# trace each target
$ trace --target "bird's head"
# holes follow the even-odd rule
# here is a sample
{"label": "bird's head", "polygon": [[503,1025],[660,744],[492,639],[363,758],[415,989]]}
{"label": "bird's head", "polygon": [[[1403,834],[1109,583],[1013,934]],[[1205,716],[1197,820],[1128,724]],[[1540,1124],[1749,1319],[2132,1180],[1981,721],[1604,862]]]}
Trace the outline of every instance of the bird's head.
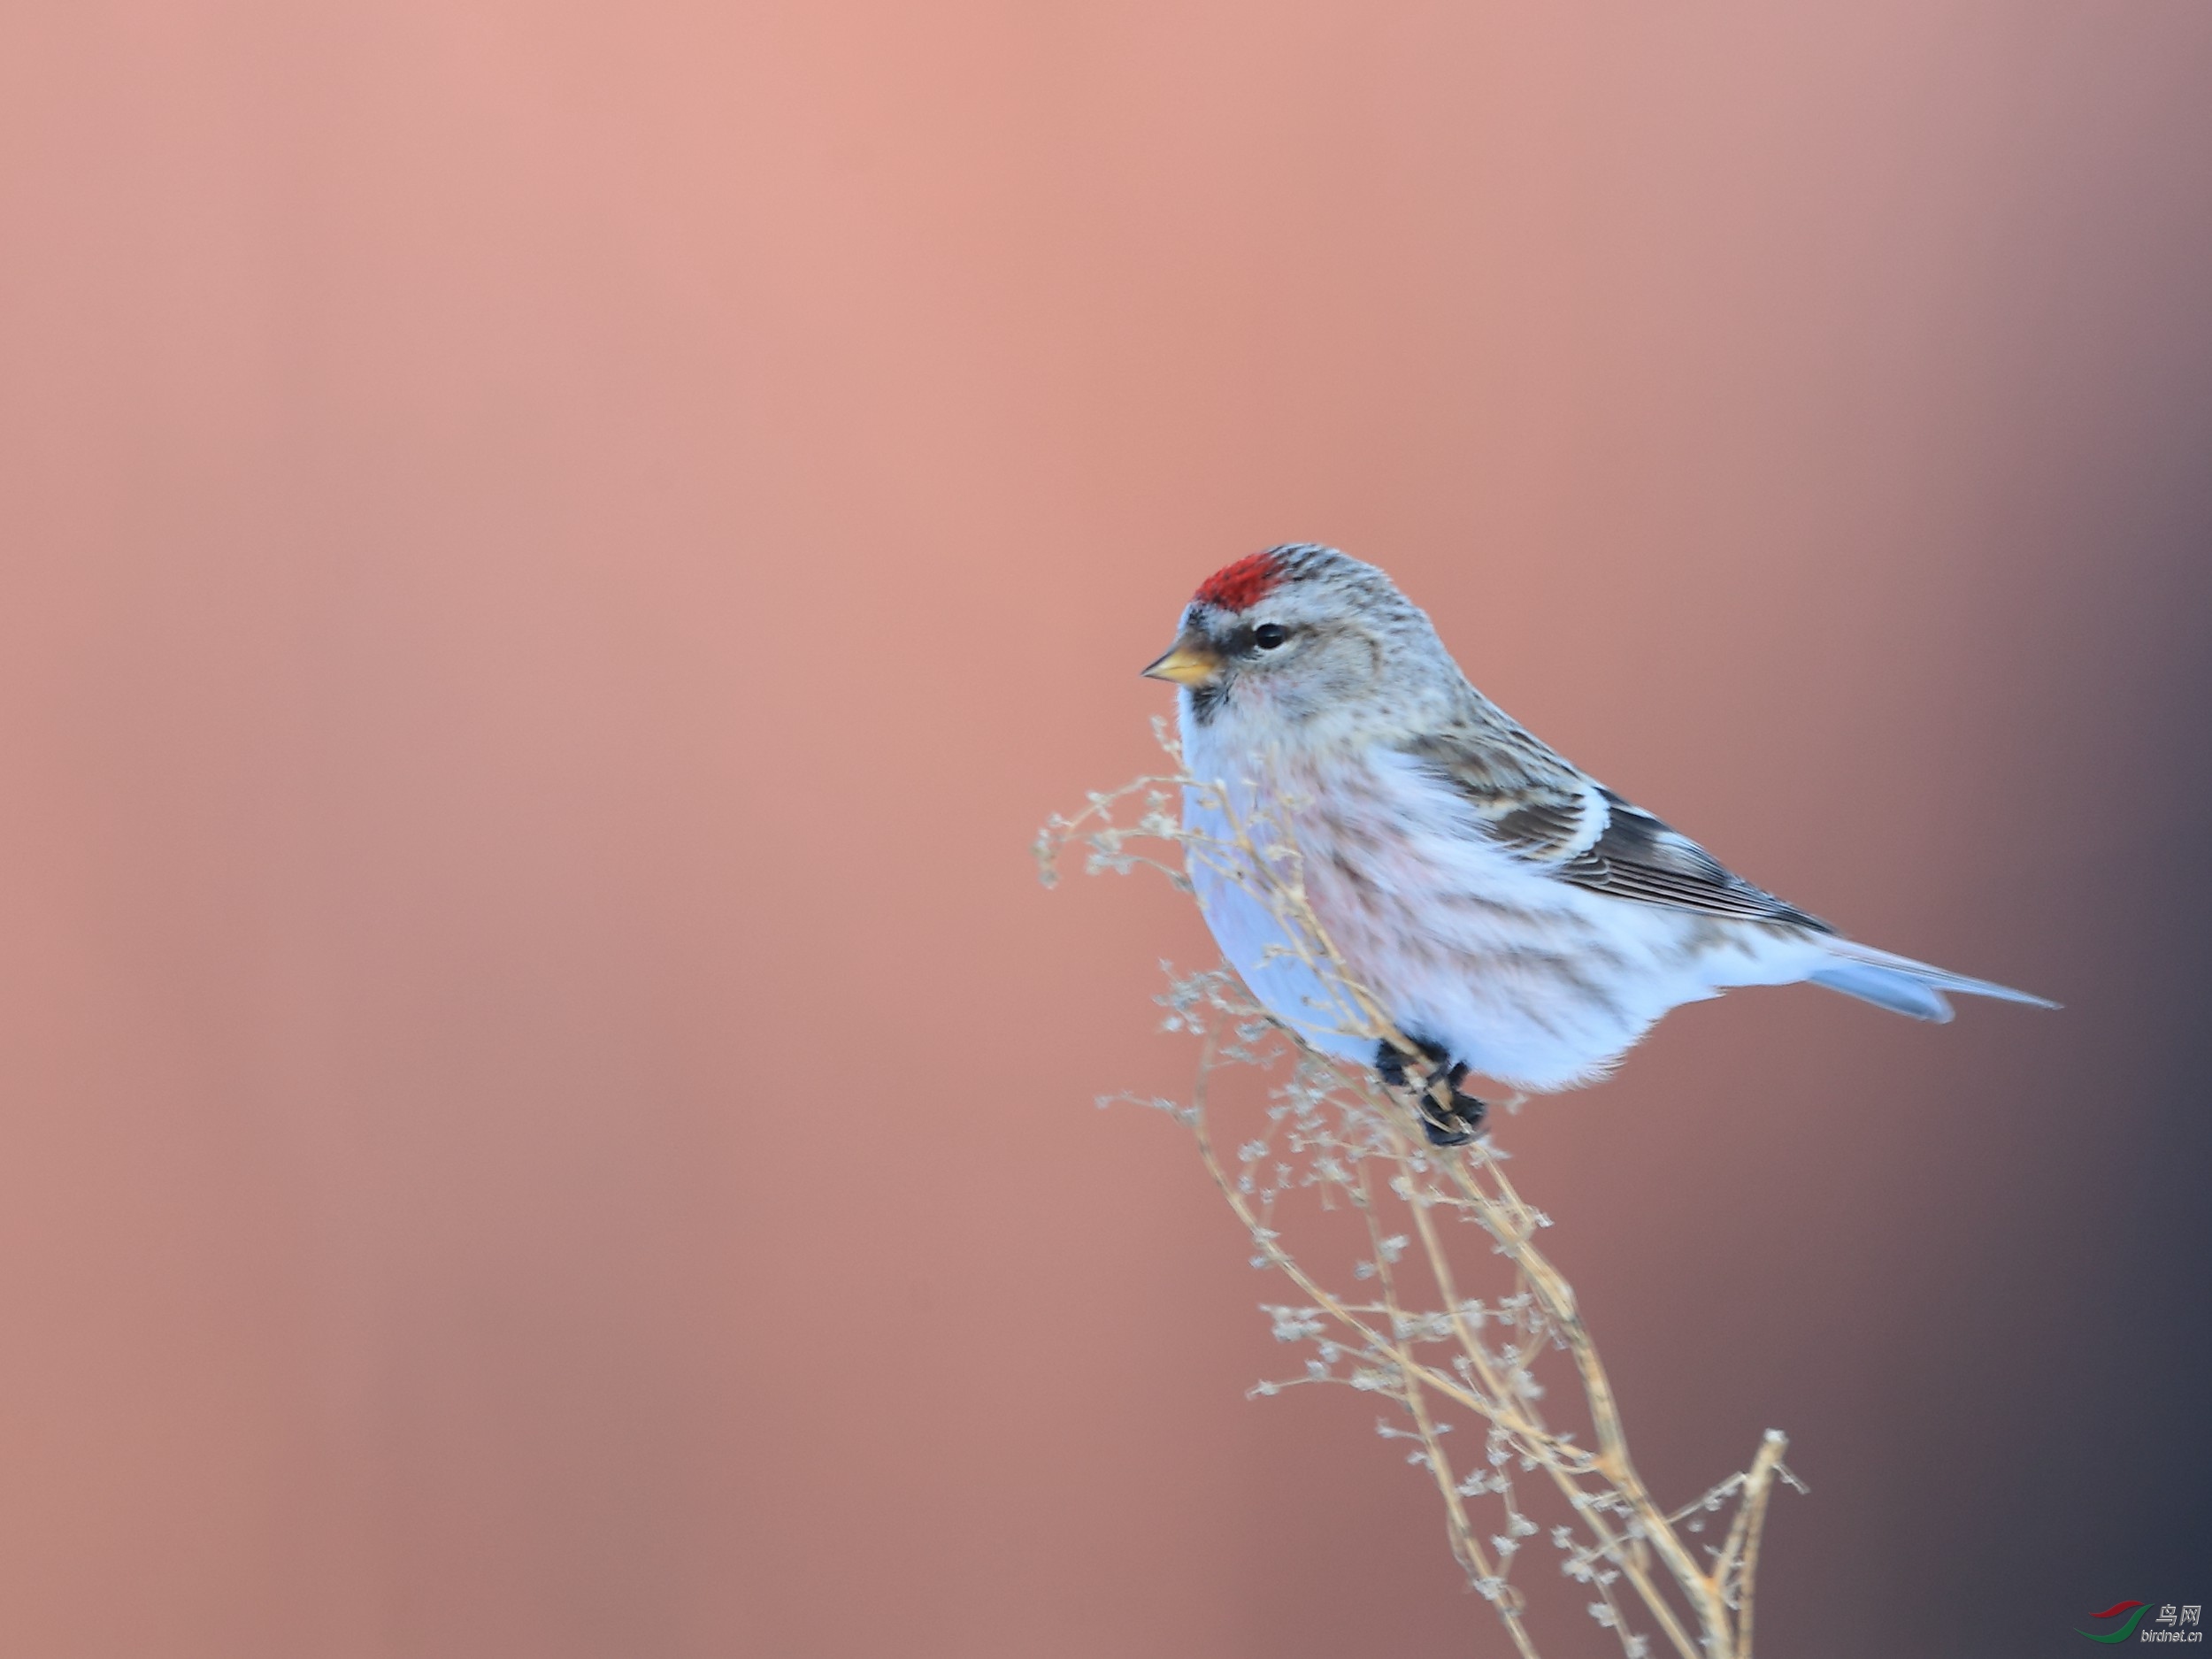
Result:
{"label": "bird's head", "polygon": [[1317,544],[1286,544],[1247,557],[1217,572],[1201,586],[1183,614],[1181,631],[1171,649],[1142,672],[1183,687],[1192,718],[1204,726],[1228,714],[1240,723],[1318,735],[1340,729],[1392,727],[1425,711],[1417,706],[1463,682],[1425,618],[1380,570]]}

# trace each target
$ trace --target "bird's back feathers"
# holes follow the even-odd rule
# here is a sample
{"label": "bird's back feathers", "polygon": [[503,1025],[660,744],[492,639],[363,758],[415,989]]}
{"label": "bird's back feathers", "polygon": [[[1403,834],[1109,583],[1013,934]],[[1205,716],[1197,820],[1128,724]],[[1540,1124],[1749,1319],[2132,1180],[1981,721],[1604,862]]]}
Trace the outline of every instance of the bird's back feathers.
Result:
{"label": "bird's back feathers", "polygon": [[1500,714],[1494,731],[1455,730],[1421,736],[1403,748],[1464,799],[1471,814],[1492,838],[1565,882],[1615,896],[1738,919],[1784,923],[1826,933],[1830,926],[1736,875],[1686,836],[1590,778]]}
{"label": "bird's back feathers", "polygon": [[1479,726],[1423,735],[1403,748],[1465,800],[1473,818],[1491,838],[1563,881],[1612,896],[1732,919],[1785,924],[1821,936],[1828,958],[1806,977],[1812,982],[1910,1017],[1941,1023],[1954,1018],[1946,990],[2049,1008],[2057,1005],[2037,996],[1842,939],[1831,926],[1733,873],[1691,839],[1594,781],[1486,703]]}

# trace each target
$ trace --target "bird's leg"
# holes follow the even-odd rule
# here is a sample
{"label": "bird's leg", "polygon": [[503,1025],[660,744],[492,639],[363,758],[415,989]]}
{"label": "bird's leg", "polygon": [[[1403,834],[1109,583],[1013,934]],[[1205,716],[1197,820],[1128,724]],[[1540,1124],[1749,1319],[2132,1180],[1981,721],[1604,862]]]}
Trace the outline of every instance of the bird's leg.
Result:
{"label": "bird's leg", "polygon": [[[1379,1043],[1374,1066],[1380,1079],[1392,1088],[1410,1089],[1417,1094],[1417,1109],[1427,1140],[1432,1146],[1446,1147],[1464,1146],[1475,1139],[1487,1113],[1484,1102],[1460,1091],[1457,1086],[1470,1070],[1465,1063],[1448,1063],[1447,1050],[1417,1036],[1409,1039],[1428,1060],[1438,1064],[1417,1086],[1413,1084],[1406,1068],[1407,1056],[1388,1041]],[[1433,1091],[1442,1082],[1449,1091],[1450,1110],[1448,1116],[1436,1105]]]}

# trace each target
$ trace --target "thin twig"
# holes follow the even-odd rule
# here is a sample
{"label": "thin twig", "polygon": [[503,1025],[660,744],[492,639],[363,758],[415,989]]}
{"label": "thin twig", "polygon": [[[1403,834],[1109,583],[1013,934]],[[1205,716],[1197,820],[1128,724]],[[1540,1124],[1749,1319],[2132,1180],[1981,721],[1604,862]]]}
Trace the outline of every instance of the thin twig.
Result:
{"label": "thin twig", "polygon": [[[1486,1140],[1457,1150],[1429,1148],[1414,1132],[1419,1118],[1454,1119],[1451,1085],[1440,1074],[1396,1096],[1363,1072],[1317,1056],[1223,970],[1171,982],[1169,1025],[1197,1033],[1204,1046],[1190,1105],[1172,1108],[1194,1135],[1202,1164],[1257,1248],[1254,1264],[1280,1270],[1309,1305],[1275,1310],[1278,1337],[1318,1343],[1321,1356],[1297,1382],[1348,1384],[1396,1402],[1412,1427],[1382,1432],[1414,1441],[1443,1502],[1451,1550],[1504,1623],[1520,1659],[1538,1659],[1522,1593],[1507,1581],[1522,1539],[1540,1530],[1517,1500],[1509,1463],[1543,1471],[1568,1517],[1551,1530],[1564,1571],[1595,1591],[1591,1613],[1617,1632],[1627,1659],[1645,1659],[1648,1640],[1629,1629],[1613,1586],[1622,1578],[1678,1659],[1751,1659],[1753,1590],[1765,1517],[1775,1480],[1795,1481],[1780,1460],[1787,1442],[1770,1431],[1748,1469],[1671,1513],[1655,1502],[1632,1461],[1620,1404],[1569,1282],[1533,1240],[1549,1221],[1524,1200]],[[1231,884],[1268,906],[1282,934],[1271,955],[1299,964],[1328,997],[1310,1023],[1402,1055],[1410,1071],[1431,1064],[1345,965],[1305,892],[1289,808],[1272,819],[1247,821],[1230,787],[1180,775],[1141,779],[1046,826],[1035,849],[1047,880],[1068,846],[1083,840],[1094,872],[1159,871],[1188,892],[1194,870]],[[1370,1252],[1352,1275],[1376,1280],[1379,1301],[1335,1292],[1285,1233],[1284,1200],[1310,1190],[1325,1212],[1338,1194],[1360,1211]],[[1241,1144],[1233,1172],[1214,1141],[1211,1073],[1227,1063],[1268,1064],[1286,1056],[1296,1063],[1259,1138]],[[1488,1311],[1461,1298],[1452,1240],[1433,1213],[1440,1206],[1477,1223],[1510,1268],[1512,1289]],[[1532,1369],[1553,1345],[1566,1351],[1595,1443],[1587,1448],[1547,1425]],[[1391,1202],[1404,1205],[1440,1304],[1432,1312],[1409,1304],[1396,1262],[1411,1240],[1386,1228],[1382,1214]],[[1466,1411],[1488,1425],[1489,1463],[1455,1479],[1437,1405]],[[1709,1569],[1700,1565],[1680,1527],[1733,1498],[1734,1516]],[[1488,1491],[1505,1504],[1506,1525],[1487,1552],[1466,1499]],[[1217,836],[1194,833],[1168,815],[1171,790],[1226,826]],[[1492,1317],[1509,1333],[1494,1352],[1479,1328]],[[1170,842],[1182,867],[1128,843]],[[1424,1355],[1424,1343],[1455,1348],[1449,1365]],[[1141,795],[1141,816],[1131,825],[1116,814]],[[1354,1356],[1350,1376],[1336,1371],[1333,1356]],[[1155,724],[1178,765],[1181,753]]]}

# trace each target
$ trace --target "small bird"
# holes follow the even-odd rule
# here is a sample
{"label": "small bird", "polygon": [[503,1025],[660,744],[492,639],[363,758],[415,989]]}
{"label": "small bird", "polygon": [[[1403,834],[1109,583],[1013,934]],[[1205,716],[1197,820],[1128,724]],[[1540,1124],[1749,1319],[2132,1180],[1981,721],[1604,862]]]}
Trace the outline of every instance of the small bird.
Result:
{"label": "small bird", "polygon": [[[1351,974],[1437,1069],[1419,1087],[1450,1086],[1451,1118],[1423,1123],[1437,1144],[1461,1145],[1479,1129],[1485,1106],[1457,1086],[1471,1071],[1531,1093],[1569,1089],[1602,1077],[1666,1011],[1734,987],[1809,981],[1923,1020],[1948,1021],[1947,991],[2055,1008],[2045,999],[1847,941],[1826,923],[1736,876],[1691,840],[1598,783],[1512,720],[1469,682],[1422,611],[1379,569],[1318,544],[1285,544],[1230,564],[1197,589],[1172,648],[1142,672],[1176,684],[1187,776],[1183,821],[1195,835],[1226,839],[1234,822],[1270,826],[1261,841],[1288,836],[1307,900]],[[1310,1045],[1406,1087],[1408,1055],[1346,1026],[1341,997],[1292,950],[1276,910],[1212,859],[1190,861],[1194,890],[1217,942],[1261,1003]]]}

